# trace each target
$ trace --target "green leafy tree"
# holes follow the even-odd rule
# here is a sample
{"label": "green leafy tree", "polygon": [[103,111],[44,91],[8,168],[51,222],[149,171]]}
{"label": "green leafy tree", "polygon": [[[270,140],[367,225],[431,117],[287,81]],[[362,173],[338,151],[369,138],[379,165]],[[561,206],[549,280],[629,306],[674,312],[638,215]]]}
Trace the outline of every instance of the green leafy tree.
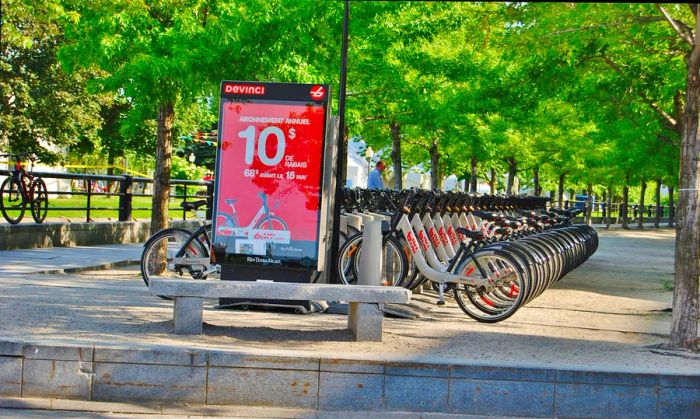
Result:
{"label": "green leafy tree", "polygon": [[[686,192],[679,195],[679,218],[683,220],[677,231],[676,239],[674,304],[670,346],[697,349],[698,281],[700,274],[699,250],[700,242],[700,213],[697,209],[700,201],[697,191],[700,184],[700,170],[697,157],[700,148],[697,129],[700,112],[698,101],[700,94],[700,53],[698,7],[677,5],[625,4],[606,5],[600,4],[568,4],[546,5],[528,4],[521,7],[524,34],[530,45],[537,43],[546,51],[556,52],[564,56],[569,64],[580,68],[599,69],[607,66],[603,79],[613,80],[613,73],[619,90],[625,91],[625,103],[637,116],[631,120],[648,120],[648,115],[653,114],[665,129],[655,132],[656,141],[680,142],[680,188]],[[620,165],[639,163],[630,148],[620,147]],[[627,185],[631,180],[632,171],[627,171]]]}
{"label": "green leafy tree", "polygon": [[[218,95],[217,87],[222,79],[276,79],[300,81],[326,74],[320,69],[327,63],[330,51],[321,46],[312,52],[310,45],[325,45],[316,40],[333,35],[333,31],[319,31],[328,21],[340,16],[332,12],[340,8],[334,4],[312,7],[312,2],[273,1],[251,0],[242,4],[226,1],[175,0],[135,3],[125,0],[92,2],[74,0],[66,27],[66,33],[69,43],[61,50],[63,62],[71,68],[98,68],[102,73],[94,83],[104,91],[120,92],[131,101],[131,120],[142,121],[153,119],[157,120],[153,206],[151,229],[156,230],[167,226],[173,144],[177,139],[177,110],[186,108],[199,97],[214,97]],[[317,59],[318,66],[308,64]]]}
{"label": "green leafy tree", "polygon": [[40,155],[44,161],[51,163],[62,159],[64,148],[84,141],[94,141],[101,124],[100,105],[110,101],[106,97],[90,95],[85,90],[88,79],[94,74],[87,71],[70,74],[64,72],[56,57],[56,52],[65,40],[60,22],[66,11],[55,1],[40,2],[17,0],[7,0],[2,3],[0,49],[0,148],[15,152],[33,151]]}

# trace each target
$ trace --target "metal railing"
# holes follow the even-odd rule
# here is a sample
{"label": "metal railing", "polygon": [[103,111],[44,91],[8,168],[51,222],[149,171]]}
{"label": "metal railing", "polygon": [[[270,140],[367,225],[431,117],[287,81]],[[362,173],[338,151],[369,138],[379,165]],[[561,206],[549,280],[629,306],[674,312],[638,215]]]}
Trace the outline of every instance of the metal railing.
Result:
{"label": "metal railing", "polygon": [[[673,212],[671,207],[667,205],[658,205],[653,203],[642,206],[639,204],[629,203],[627,212],[629,221],[631,222],[643,214],[644,219],[651,221],[655,219],[658,213],[660,219],[667,219],[672,215],[677,214],[677,206],[673,206]],[[593,202],[592,207],[591,216],[604,218],[609,216],[614,224],[617,219],[622,218],[624,210],[624,204],[612,202],[608,208],[607,202]],[[563,209],[576,208],[586,209],[586,201],[575,200],[577,201],[568,200],[563,202]],[[558,202],[555,200],[549,202],[554,206],[558,206]]]}
{"label": "metal railing", "polygon": [[[100,175],[45,172],[33,172],[32,174],[47,180],[51,179],[77,181],[83,182],[84,187],[71,188],[64,191],[49,188],[47,192],[49,196],[49,217],[53,211],[72,211],[85,213],[85,221],[92,222],[91,212],[99,210],[116,211],[119,221],[131,221],[133,211],[142,210],[150,211],[152,207],[137,207],[133,205],[133,197],[152,197],[152,193],[146,193],[147,185],[152,184],[153,179],[128,175]],[[213,182],[176,179],[171,179],[170,183],[171,187],[169,210],[174,212],[181,211],[183,220],[186,218],[186,211],[179,206],[180,201],[207,199],[206,211],[207,218],[211,219],[213,204]],[[51,200],[51,196],[86,196],[86,203],[82,206],[56,206],[55,203],[61,200]],[[117,207],[102,207],[93,205],[92,198],[98,196],[117,196],[119,200]],[[117,183],[116,188],[108,188],[96,187],[102,183],[112,184]],[[10,170],[0,169],[0,176],[12,175]],[[178,203],[174,207],[172,203]]]}

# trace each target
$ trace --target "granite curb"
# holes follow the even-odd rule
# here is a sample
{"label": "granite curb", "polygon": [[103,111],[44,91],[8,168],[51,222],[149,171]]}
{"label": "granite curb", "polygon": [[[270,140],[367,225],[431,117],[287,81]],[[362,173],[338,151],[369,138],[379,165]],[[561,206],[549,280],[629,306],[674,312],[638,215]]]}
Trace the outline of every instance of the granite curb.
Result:
{"label": "granite curb", "polygon": [[35,272],[31,272],[32,275],[36,274],[41,275],[67,274],[80,273],[89,271],[108,270],[121,267],[140,264],[140,260],[132,259],[134,260],[125,260],[107,263],[98,264],[87,266],[82,266],[58,269],[49,269]]}
{"label": "granite curb", "polygon": [[73,414],[78,413],[81,418],[85,414],[106,414],[110,417],[130,417],[141,418],[145,415],[154,416],[177,417],[236,417],[247,418],[322,419],[354,418],[361,419],[371,418],[376,419],[440,419],[473,418],[478,416],[425,412],[417,413],[403,412],[351,411],[323,411],[307,409],[281,408],[274,408],[254,406],[191,405],[187,404],[137,403],[118,403],[61,399],[17,398],[8,398],[0,397],[0,416],[12,417],[16,416],[25,417],[25,412],[30,412],[29,417],[34,417],[30,413],[51,412],[51,416],[63,413]]}
{"label": "granite curb", "polygon": [[601,371],[551,367],[497,365],[337,358],[330,356],[311,356],[259,354],[217,349],[146,345],[131,348],[118,346],[65,344],[0,340],[0,397],[16,402],[27,398],[73,400],[88,402],[125,403],[214,406],[254,406],[279,409],[301,409],[310,411],[420,412],[452,414],[541,417],[700,417],[700,372],[683,375],[634,371]]}

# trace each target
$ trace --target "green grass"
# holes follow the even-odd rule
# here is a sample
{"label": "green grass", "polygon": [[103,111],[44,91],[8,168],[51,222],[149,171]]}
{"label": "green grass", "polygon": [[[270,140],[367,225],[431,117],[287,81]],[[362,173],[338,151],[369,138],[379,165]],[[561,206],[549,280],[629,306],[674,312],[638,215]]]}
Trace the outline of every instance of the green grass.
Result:
{"label": "green grass", "polygon": [[[58,196],[49,196],[49,207],[47,217],[52,218],[62,218],[77,222],[86,220],[87,213],[85,208],[87,205],[87,196],[81,196],[62,197]],[[118,220],[119,213],[118,209],[119,205],[119,196],[91,196],[91,204],[90,219],[105,219]],[[151,197],[142,197],[138,196],[132,198],[132,218],[139,220],[148,220],[151,216]],[[182,219],[182,212],[179,206],[181,199],[170,199],[170,209],[169,214],[170,218]],[[65,208],[83,208],[79,210],[70,210]]]}

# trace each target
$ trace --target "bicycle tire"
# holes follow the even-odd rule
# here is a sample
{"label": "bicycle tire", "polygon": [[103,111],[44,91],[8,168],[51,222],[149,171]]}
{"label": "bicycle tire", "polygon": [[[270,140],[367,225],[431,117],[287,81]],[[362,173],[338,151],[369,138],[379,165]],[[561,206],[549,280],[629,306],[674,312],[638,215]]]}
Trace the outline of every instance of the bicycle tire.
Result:
{"label": "bicycle tire", "polygon": [[[152,279],[205,279],[201,274],[204,270],[204,265],[196,265],[176,264],[174,258],[185,258],[190,257],[205,258],[209,256],[209,252],[193,234],[187,230],[175,228],[169,228],[160,231],[150,237],[144,246],[140,264],[141,272],[144,283],[148,286]],[[171,299],[165,296],[158,296],[164,299]]]}
{"label": "bicycle tire", "polygon": [[30,202],[30,210],[33,218],[36,223],[41,224],[46,218],[48,210],[48,203],[47,186],[43,179],[39,178],[35,178],[32,183],[32,199]]}
{"label": "bicycle tire", "polygon": [[[272,215],[268,217],[264,217],[255,225],[254,229],[273,230],[278,230],[289,231],[288,227],[285,221],[279,217]],[[283,227],[281,228],[275,228],[277,227]]]}
{"label": "bicycle tire", "polygon": [[[395,285],[402,283],[406,278],[408,274],[408,263],[399,241],[394,236],[388,236],[383,239],[383,254],[380,280],[382,284]],[[358,234],[349,238],[343,245],[339,251],[338,262],[338,277],[341,283],[348,285],[356,284],[358,279],[361,249],[362,243],[362,234]]]}
{"label": "bicycle tire", "polygon": [[[510,317],[522,306],[528,287],[527,279],[516,262],[504,254],[499,254],[492,251],[481,251],[466,257],[460,262],[455,270],[456,273],[466,275],[483,275],[475,265],[479,265],[490,274],[501,272],[509,274],[514,280],[505,285],[506,291],[504,296],[502,290],[497,287],[493,290],[486,290],[480,287],[465,285],[455,288],[453,294],[463,312],[476,321],[486,323],[494,323],[502,321]],[[506,289],[511,286],[510,295]],[[517,293],[513,292],[517,287]]]}
{"label": "bicycle tire", "polygon": [[15,178],[9,177],[5,179],[0,187],[0,210],[9,224],[18,224],[23,218],[26,208],[26,198],[23,194],[21,184]]}

